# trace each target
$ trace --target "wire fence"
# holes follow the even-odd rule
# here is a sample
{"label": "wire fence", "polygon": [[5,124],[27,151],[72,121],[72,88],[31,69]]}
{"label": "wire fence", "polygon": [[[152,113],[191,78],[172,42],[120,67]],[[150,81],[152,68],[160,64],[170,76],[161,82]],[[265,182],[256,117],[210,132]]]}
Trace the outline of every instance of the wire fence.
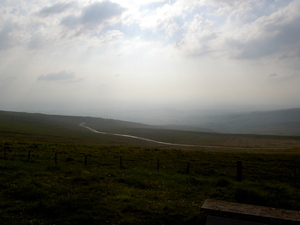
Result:
{"label": "wire fence", "polygon": [[[78,152],[73,155],[65,151],[54,151],[45,153],[45,152],[22,149],[17,151],[6,146],[2,146],[3,155],[2,159],[6,160],[28,162],[46,164],[52,164],[56,166],[72,164],[87,167],[101,167],[125,169],[138,168],[150,169],[160,171],[171,171],[183,174],[190,174],[206,176],[216,176],[227,177],[242,183],[243,180],[275,180],[279,180],[290,184],[294,187],[298,187],[299,168],[297,166],[288,164],[283,165],[282,162],[279,166],[272,168],[267,164],[263,166],[265,162],[261,162],[260,164],[247,161],[244,162],[240,160],[222,164],[214,163],[205,163],[192,159],[183,159],[179,157],[175,160],[161,159],[154,156],[151,160],[140,157],[124,156],[120,153],[116,152],[111,156],[87,154]],[[157,148],[155,151],[159,151]]]}

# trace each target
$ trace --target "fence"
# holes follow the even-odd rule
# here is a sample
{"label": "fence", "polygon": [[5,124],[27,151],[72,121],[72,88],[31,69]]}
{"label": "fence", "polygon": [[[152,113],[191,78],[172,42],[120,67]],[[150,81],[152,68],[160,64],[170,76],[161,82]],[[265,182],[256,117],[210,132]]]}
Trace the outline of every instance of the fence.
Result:
{"label": "fence", "polygon": [[[44,153],[42,157],[35,157],[35,152],[31,150],[14,152],[13,150],[6,146],[2,146],[3,152],[3,160],[20,160],[26,162],[38,162],[42,163],[46,161],[49,162],[53,161],[53,164],[56,166],[70,162],[74,163],[81,164],[86,167],[91,165],[119,167],[121,169],[126,169],[131,168],[136,166],[141,167],[146,167],[151,169],[155,169],[158,171],[172,169],[180,173],[187,174],[200,174],[208,176],[217,174],[213,172],[203,168],[203,163],[197,163],[197,161],[192,162],[190,161],[183,162],[182,160],[174,161],[173,160],[173,164],[169,162],[164,161],[160,159],[154,159],[149,162],[149,160],[144,160],[148,163],[144,163],[143,159],[134,159],[126,158],[120,154],[118,157],[116,152],[113,160],[109,160],[109,162],[103,163],[104,159],[102,157],[102,163],[97,162],[98,157],[88,154],[81,153],[81,160],[79,159],[75,160],[71,155],[64,152],[54,152],[52,157],[48,155],[46,158]],[[244,174],[246,170],[246,177],[251,177],[249,171],[247,167],[251,164],[249,162],[245,168],[243,161],[236,161],[229,165],[230,171],[229,173],[227,167],[227,173],[218,172],[220,176],[228,176],[234,179],[239,182],[242,182],[245,178]],[[295,166],[287,166],[280,169],[285,170],[287,175],[285,179],[286,181],[295,187],[298,187],[298,168]],[[258,176],[262,174],[261,170],[258,175]],[[65,156],[60,158],[60,155],[64,155]],[[159,151],[157,148],[155,151]],[[282,176],[281,174],[276,176]],[[217,169],[220,171],[220,168]]]}

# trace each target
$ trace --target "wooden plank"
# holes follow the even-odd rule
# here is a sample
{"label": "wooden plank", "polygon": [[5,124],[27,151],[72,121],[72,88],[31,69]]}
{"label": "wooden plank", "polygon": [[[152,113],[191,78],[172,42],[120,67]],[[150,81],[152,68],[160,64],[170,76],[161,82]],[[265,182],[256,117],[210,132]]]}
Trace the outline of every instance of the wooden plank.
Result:
{"label": "wooden plank", "polygon": [[233,219],[217,217],[211,216],[207,216],[206,223],[206,225],[265,225],[267,224],[258,223],[254,222],[244,221]]}
{"label": "wooden plank", "polygon": [[300,212],[298,211],[289,210],[267,207],[252,205],[236,203],[229,202],[209,199],[206,199],[201,209],[203,211],[208,215],[213,216],[219,217],[236,219],[240,220],[271,224],[300,224]]}

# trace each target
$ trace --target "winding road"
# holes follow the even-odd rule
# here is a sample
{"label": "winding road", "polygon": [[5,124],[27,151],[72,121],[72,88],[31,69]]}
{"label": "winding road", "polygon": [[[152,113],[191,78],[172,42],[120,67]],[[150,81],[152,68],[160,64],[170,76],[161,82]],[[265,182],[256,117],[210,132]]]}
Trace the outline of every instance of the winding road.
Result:
{"label": "winding road", "polygon": [[269,148],[259,147],[261,148],[256,147],[250,148],[252,147],[245,148],[247,147],[241,147],[223,146],[216,146],[198,145],[181,144],[175,143],[171,143],[159,141],[141,137],[123,134],[111,133],[104,132],[98,131],[92,128],[85,125],[85,123],[81,123],[80,126],[85,128],[95,133],[107,135],[111,135],[115,136],[124,137],[128,138],[137,139],[154,143],[156,143],[164,145],[174,146],[191,147],[196,147],[211,148],[228,149],[228,148],[232,149],[236,149],[255,150],[263,149],[266,150],[271,150],[288,149],[292,149],[289,147],[283,147],[273,148]]}
{"label": "winding road", "polygon": [[[139,137],[130,135],[122,134],[111,133],[103,132],[98,131],[85,125],[85,123],[82,123],[79,125],[95,133],[103,134],[108,135],[112,135],[117,136],[130,138],[142,140],[155,143],[166,145],[180,146],[191,147],[199,147],[196,145],[179,144],[173,143],[163,142],[150,139],[146,138]],[[212,145],[211,147],[213,147]]]}

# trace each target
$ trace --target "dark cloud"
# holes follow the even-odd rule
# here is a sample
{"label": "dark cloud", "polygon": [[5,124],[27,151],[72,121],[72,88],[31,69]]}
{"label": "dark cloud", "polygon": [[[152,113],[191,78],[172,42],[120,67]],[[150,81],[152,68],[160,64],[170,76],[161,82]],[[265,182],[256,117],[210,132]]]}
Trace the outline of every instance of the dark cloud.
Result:
{"label": "dark cloud", "polygon": [[268,76],[270,77],[274,77],[279,76],[275,73],[273,73]]}
{"label": "dark cloud", "polygon": [[0,78],[0,83],[8,83],[16,80],[18,79],[14,76],[10,77],[8,77]]}
{"label": "dark cloud", "polygon": [[259,58],[270,55],[284,49],[285,48],[291,46],[298,46],[300,49],[300,25],[299,27],[300,21],[300,16],[291,21],[287,24],[283,24],[269,23],[265,25],[261,25],[260,30],[261,34],[259,38],[254,38],[247,41],[228,40],[227,42],[231,48],[238,50],[238,53],[234,56],[239,59],[246,59]]}
{"label": "dark cloud", "polygon": [[64,18],[61,22],[61,24],[67,27],[72,28],[77,25],[83,25],[85,29],[92,28],[93,28],[114,17],[122,14],[125,10],[125,9],[118,4],[108,1],[104,1],[106,2],[98,2],[90,5],[84,8],[82,12],[81,16],[77,17],[72,15]]}
{"label": "dark cloud", "polygon": [[277,76],[275,81],[278,82],[292,82],[290,81],[295,82],[300,78],[300,74],[298,73],[294,73],[286,76],[279,77]]}
{"label": "dark cloud", "polygon": [[28,49],[38,49],[44,46],[44,41],[43,37],[39,36],[33,36],[28,43]]}
{"label": "dark cloud", "polygon": [[79,24],[80,22],[79,18],[75,16],[71,15],[72,16],[65,17],[63,20],[62,18],[61,25],[63,25],[67,27],[72,28]]}
{"label": "dark cloud", "polygon": [[65,71],[61,71],[56,73],[52,73],[45,75],[43,75],[39,76],[37,80],[40,81],[70,81],[75,79],[75,73],[73,72],[68,72],[64,70]]}
{"label": "dark cloud", "polygon": [[16,29],[17,31],[18,26],[16,24],[8,22],[6,22],[0,31],[0,50],[4,50],[9,48],[15,45],[16,41],[15,36],[14,38],[13,33]]}
{"label": "dark cloud", "polygon": [[284,60],[289,58],[289,56],[285,54],[281,55],[278,59],[280,62],[280,60]]}
{"label": "dark cloud", "polygon": [[109,2],[111,1],[107,1],[105,2],[101,2],[95,3],[87,7],[83,10],[83,14],[81,20],[83,24],[96,24],[96,25],[110,18],[121,14],[124,10],[121,6],[115,3]]}
{"label": "dark cloud", "polygon": [[52,6],[48,7],[46,7],[40,10],[37,14],[42,17],[46,17],[50,16],[54,14],[58,14],[63,12],[68,9],[72,7],[75,4],[72,2],[70,3],[58,3]]}

